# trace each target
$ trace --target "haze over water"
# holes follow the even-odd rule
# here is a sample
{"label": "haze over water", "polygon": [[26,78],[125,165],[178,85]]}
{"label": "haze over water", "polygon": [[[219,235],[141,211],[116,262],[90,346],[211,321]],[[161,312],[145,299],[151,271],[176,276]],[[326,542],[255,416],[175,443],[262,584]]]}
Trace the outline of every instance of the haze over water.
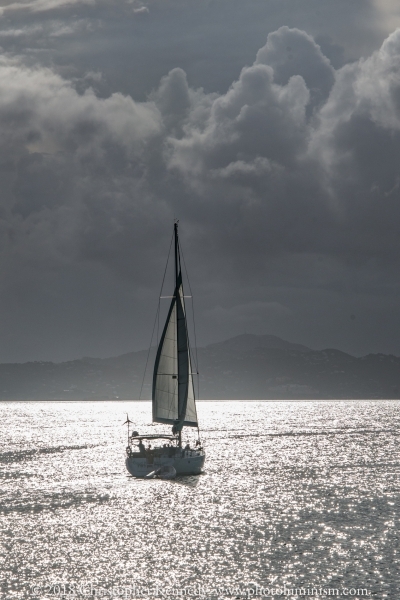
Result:
{"label": "haze over water", "polygon": [[128,413],[139,433],[160,431],[162,426],[152,426],[150,402],[37,402],[0,403],[1,539],[3,599],[53,598],[68,585],[86,595],[128,597],[129,588],[159,588],[159,598],[169,587],[176,591],[192,585],[203,588],[205,598],[228,598],[228,592],[217,592],[216,588],[237,586],[243,589],[270,588],[336,588],[342,597],[359,597],[348,590],[366,589],[374,599],[397,598],[400,580],[398,525],[400,509],[400,456],[399,443],[400,405],[399,401],[244,402],[199,402],[198,411],[207,455],[204,475],[171,481],[137,480],[128,476],[125,466],[126,427],[121,426]]}

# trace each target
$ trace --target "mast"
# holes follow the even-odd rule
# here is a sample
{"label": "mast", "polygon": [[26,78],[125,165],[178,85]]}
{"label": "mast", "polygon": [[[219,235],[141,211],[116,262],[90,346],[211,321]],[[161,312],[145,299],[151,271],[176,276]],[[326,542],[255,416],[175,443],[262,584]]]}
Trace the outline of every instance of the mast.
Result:
{"label": "mast", "polygon": [[178,252],[179,254],[178,245],[178,223],[177,220],[174,224],[174,231],[175,251],[175,288],[177,288],[178,280]]}
{"label": "mast", "polygon": [[158,348],[154,366],[152,399],[153,413],[153,422],[170,423],[173,427],[173,434],[177,434],[179,446],[181,444],[181,430],[183,426],[198,427],[198,423],[193,385],[189,343],[183,293],[178,230],[178,220],[174,224],[174,292]]}
{"label": "mast", "polygon": [[[174,239],[175,261],[175,290],[176,296],[178,296],[178,262],[179,258],[178,225],[178,221],[175,221],[174,226]],[[181,447],[182,443],[181,427],[178,432],[178,446]],[[177,362],[177,377],[178,385],[179,387],[180,376],[179,363],[179,359]],[[178,338],[178,319],[176,319],[176,328],[177,340]],[[177,303],[177,297],[176,301]]]}

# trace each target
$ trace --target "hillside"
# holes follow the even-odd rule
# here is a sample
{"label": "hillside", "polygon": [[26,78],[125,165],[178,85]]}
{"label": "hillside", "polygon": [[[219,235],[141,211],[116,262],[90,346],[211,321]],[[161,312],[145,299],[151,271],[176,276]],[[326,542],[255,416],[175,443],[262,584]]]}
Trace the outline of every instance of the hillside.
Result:
{"label": "hillside", "polygon": [[[400,398],[400,358],[391,355],[373,354],[358,358],[334,349],[315,351],[299,344],[293,344],[274,336],[245,334],[219,343],[212,344],[198,350],[200,377],[200,399],[259,399]],[[0,365],[0,400],[27,399],[69,399],[76,400],[99,399],[139,399],[147,351],[138,351],[107,359],[86,358],[62,363],[36,362]],[[141,399],[149,399],[151,391],[151,372],[156,350],[152,349]]]}

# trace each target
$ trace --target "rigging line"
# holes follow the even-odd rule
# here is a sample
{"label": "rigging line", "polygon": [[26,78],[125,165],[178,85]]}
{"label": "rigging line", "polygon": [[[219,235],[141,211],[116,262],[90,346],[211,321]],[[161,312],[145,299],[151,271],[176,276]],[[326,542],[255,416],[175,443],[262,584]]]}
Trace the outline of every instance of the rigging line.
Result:
{"label": "rigging line", "polygon": [[[182,279],[181,280],[182,299],[181,297],[183,310],[184,312],[186,325],[185,330],[186,328],[186,337],[190,368],[192,371],[192,352],[190,347],[189,338],[189,334],[187,326],[187,319],[186,317],[187,313],[186,309],[185,300],[186,294],[185,296],[184,289]],[[182,250],[181,252],[180,244],[178,243],[177,255],[179,259],[179,270],[182,278],[181,263],[181,254],[184,261]],[[196,395],[195,390],[193,384],[193,379],[191,379],[192,383],[193,396],[194,406],[196,418],[196,422],[198,422],[197,410],[195,402]],[[184,271],[187,273],[186,265],[184,263]],[[191,377],[194,373],[190,373]],[[197,365],[195,366],[198,372]],[[198,389],[199,392],[199,386]]]}
{"label": "rigging line", "polygon": [[159,312],[160,306],[160,302],[158,302],[158,306],[156,316],[153,327],[150,343],[147,355],[145,367],[140,391],[139,400],[141,400],[141,397],[144,384],[145,377],[146,375],[149,358],[152,343],[155,329]]}
{"label": "rigging line", "polygon": [[[139,400],[141,400],[142,391],[143,391],[144,382],[147,370],[148,363],[155,329],[157,323],[159,324],[160,303],[160,299],[166,275],[169,260],[171,249],[173,239],[172,235],[165,268],[158,300],[158,306],[154,323],[151,338],[149,347],[147,355],[145,367],[140,391]],[[159,332],[157,330],[157,339]],[[158,344],[158,339],[157,342]]]}
{"label": "rigging line", "polygon": [[157,322],[157,345],[158,347],[159,339],[159,323],[160,305],[160,300],[159,298],[157,314],[158,315]]}
{"label": "rigging line", "polygon": [[[170,255],[172,244],[174,237],[174,233],[171,237],[171,239],[168,254],[165,268],[162,281],[159,297],[158,304],[160,310],[160,301],[162,293],[163,288],[168,266]],[[158,315],[158,320],[157,339],[157,343],[158,345],[159,337],[159,312]]]}
{"label": "rigging line", "polygon": [[[181,254],[183,261],[184,268],[186,275],[186,279],[187,279],[190,292],[192,299],[192,317],[194,334],[195,350],[195,356],[196,370],[199,375],[199,366],[198,359],[197,342],[196,331],[194,315],[194,299],[186,265],[183,251],[181,246]],[[200,398],[200,394],[199,387],[200,375],[197,378],[197,393],[198,391],[197,397]]]}

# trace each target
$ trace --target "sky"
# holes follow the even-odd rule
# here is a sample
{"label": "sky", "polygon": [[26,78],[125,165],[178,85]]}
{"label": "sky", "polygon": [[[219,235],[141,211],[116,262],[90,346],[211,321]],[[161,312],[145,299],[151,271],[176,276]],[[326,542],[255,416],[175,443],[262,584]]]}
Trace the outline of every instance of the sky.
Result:
{"label": "sky", "polygon": [[[400,5],[390,0],[101,0],[0,0],[0,362],[61,361],[89,356],[108,357],[148,347],[175,218],[179,220],[180,237],[193,293],[198,346],[205,345],[244,333],[271,334],[317,349],[336,348],[357,355],[380,352],[400,355],[400,28]],[[168,273],[165,294],[172,293],[172,279]]]}

